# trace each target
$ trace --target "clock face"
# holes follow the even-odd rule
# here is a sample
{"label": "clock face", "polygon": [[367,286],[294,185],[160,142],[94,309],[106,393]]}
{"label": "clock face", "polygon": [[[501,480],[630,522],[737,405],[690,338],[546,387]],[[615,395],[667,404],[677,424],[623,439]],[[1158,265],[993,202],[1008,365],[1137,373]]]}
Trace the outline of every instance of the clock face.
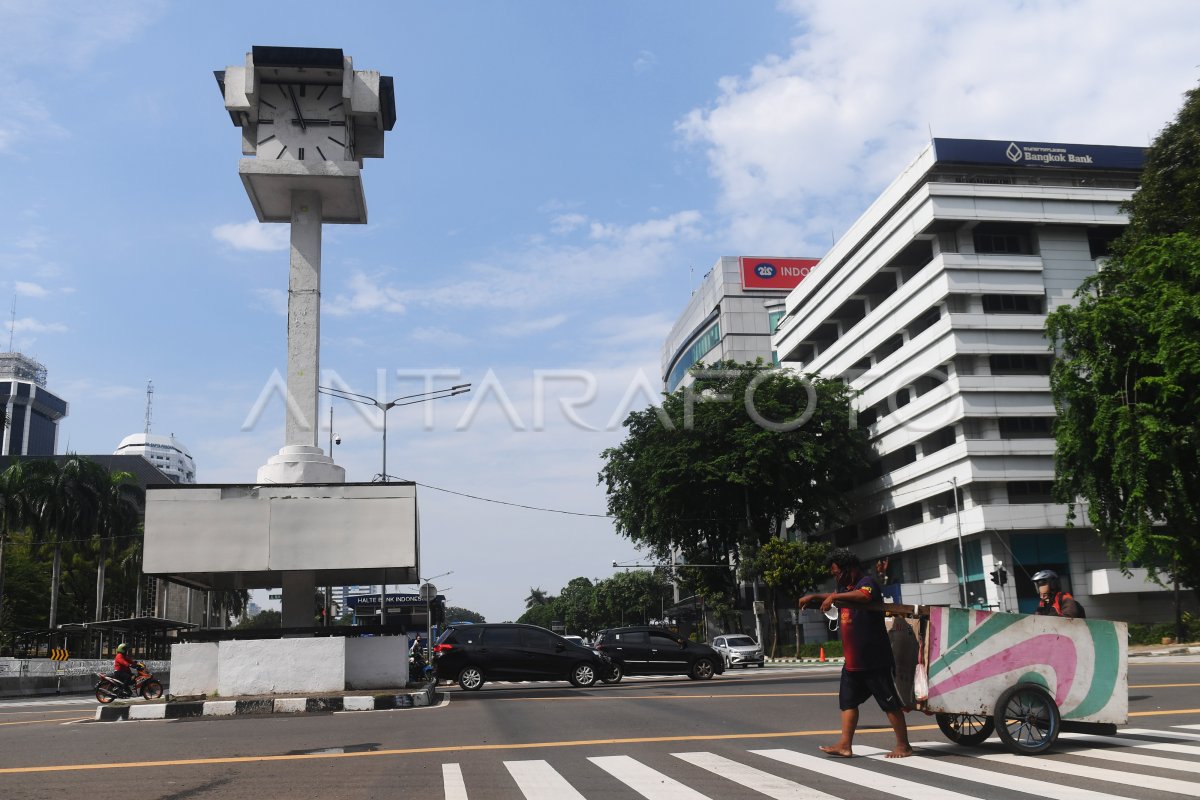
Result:
{"label": "clock face", "polygon": [[259,113],[257,135],[257,158],[265,160],[339,161],[348,159],[352,146],[347,125],[344,102],[341,96],[341,85],[265,83],[260,86]]}

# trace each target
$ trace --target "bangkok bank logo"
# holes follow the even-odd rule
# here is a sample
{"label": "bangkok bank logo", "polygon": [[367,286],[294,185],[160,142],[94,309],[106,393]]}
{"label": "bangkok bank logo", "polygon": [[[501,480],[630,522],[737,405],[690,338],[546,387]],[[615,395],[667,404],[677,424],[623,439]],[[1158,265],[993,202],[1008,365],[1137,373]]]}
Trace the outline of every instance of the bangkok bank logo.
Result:
{"label": "bangkok bank logo", "polygon": [[1011,142],[1006,151],[1006,155],[1012,163],[1018,162],[1022,159],[1023,153],[1020,147],[1015,142]]}
{"label": "bangkok bank logo", "polygon": [[754,269],[756,276],[767,281],[775,277],[777,270],[774,264],[763,262],[756,265]]}

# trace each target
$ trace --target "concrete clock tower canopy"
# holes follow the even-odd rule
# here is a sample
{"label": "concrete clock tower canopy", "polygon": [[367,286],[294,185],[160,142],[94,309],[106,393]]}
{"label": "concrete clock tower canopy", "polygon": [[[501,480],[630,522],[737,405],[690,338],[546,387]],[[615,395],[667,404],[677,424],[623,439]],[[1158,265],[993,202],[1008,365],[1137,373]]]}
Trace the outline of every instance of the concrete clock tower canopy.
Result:
{"label": "concrete clock tower canopy", "polygon": [[384,134],[396,123],[393,79],[374,71],[353,69],[351,58],[339,49],[253,46],[243,66],[230,66],[215,73],[228,113],[242,133],[242,154],[238,172],[260,223],[291,223],[291,238],[288,307],[286,432],[284,447],[257,471],[259,484],[341,483],[346,474],[317,444],[320,308],[321,236],[322,224],[366,224],[367,212],[361,177],[363,159],[384,156]]}

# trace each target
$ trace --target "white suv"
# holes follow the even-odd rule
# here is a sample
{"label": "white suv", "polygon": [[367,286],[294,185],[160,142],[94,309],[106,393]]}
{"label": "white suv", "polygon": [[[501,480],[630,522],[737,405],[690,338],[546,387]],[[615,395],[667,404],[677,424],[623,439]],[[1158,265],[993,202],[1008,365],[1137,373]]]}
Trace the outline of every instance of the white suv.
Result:
{"label": "white suv", "polygon": [[739,634],[717,636],[710,645],[721,654],[727,667],[746,667],[752,664],[762,668],[765,662],[763,649],[750,636]]}

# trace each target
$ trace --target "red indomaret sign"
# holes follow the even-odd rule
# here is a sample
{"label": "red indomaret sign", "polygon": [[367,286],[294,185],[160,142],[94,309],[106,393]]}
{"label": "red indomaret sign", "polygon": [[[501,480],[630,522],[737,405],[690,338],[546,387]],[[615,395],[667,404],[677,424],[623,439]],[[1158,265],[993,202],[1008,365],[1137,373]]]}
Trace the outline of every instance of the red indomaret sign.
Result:
{"label": "red indomaret sign", "polygon": [[740,257],[743,288],[751,289],[791,290],[799,284],[820,261],[815,258],[780,258]]}

